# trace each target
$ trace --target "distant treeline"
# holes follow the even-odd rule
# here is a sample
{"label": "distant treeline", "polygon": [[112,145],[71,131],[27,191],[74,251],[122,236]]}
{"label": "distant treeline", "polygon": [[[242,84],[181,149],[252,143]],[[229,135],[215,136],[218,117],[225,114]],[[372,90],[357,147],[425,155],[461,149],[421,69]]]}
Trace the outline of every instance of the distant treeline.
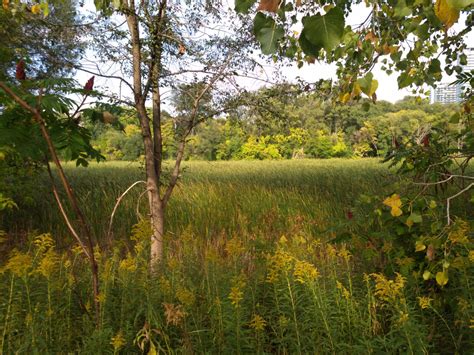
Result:
{"label": "distant treeline", "polygon": [[[192,160],[287,159],[304,158],[361,157],[384,156],[394,143],[402,144],[417,135],[422,137],[428,128],[441,125],[450,125],[449,121],[454,113],[454,106],[450,105],[433,104],[415,97],[408,97],[394,104],[384,101],[373,103],[364,100],[344,105],[322,101],[317,93],[290,95],[277,86],[249,94],[224,115],[206,120],[195,129],[188,143],[186,158]],[[143,153],[143,145],[140,131],[135,116],[124,114],[116,115],[116,124],[111,125],[103,121],[110,121],[111,117],[104,115],[104,119],[86,122],[91,128],[94,144],[108,160],[139,160]],[[180,117],[164,112],[164,158],[173,159],[176,152],[176,135],[178,134]]]}

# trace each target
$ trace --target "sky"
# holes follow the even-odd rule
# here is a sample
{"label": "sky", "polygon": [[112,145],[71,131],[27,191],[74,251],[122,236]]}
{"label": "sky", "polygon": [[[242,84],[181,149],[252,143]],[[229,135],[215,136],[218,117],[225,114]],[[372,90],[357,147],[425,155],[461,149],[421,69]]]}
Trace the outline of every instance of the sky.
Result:
{"label": "sky", "polygon": [[[270,64],[266,64],[262,62],[264,71],[260,70],[254,74],[263,78],[271,77],[276,70],[282,70],[279,72],[290,81],[294,81],[299,77],[308,82],[315,82],[321,79],[336,79],[336,66],[318,62],[311,64],[306,64],[300,69],[297,68],[296,63],[290,66],[279,69],[275,66]],[[379,84],[377,95],[378,99],[393,102],[400,100],[411,93],[411,89],[405,89],[399,90],[397,82],[397,74],[388,75],[380,69],[380,64],[373,69],[374,78],[378,80]],[[366,18],[370,10],[362,3],[354,7],[352,12],[347,19],[347,24],[354,26],[362,22]],[[115,83],[100,78],[96,78],[96,87],[107,90],[110,90],[116,94],[126,94],[125,90]],[[240,82],[247,90],[255,90],[265,84],[262,81],[249,79],[245,79]],[[95,11],[94,0],[86,0],[84,3],[83,11]],[[90,74],[82,72],[78,72],[76,78],[80,82],[86,82]],[[466,18],[460,18],[458,22],[450,31],[460,31]],[[467,40],[467,45],[474,48],[474,34],[471,32]],[[224,0],[223,2],[228,5],[230,9],[234,9],[234,0]],[[109,66],[107,74],[112,74],[117,70]],[[442,82],[452,82],[454,78],[444,77]],[[93,53],[89,52],[88,56],[94,61],[93,57]]]}

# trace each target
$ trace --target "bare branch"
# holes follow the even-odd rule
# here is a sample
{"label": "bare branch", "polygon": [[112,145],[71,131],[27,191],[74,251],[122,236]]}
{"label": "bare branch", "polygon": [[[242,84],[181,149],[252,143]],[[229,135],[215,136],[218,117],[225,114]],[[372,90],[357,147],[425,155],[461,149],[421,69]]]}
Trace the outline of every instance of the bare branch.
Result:
{"label": "bare branch", "polygon": [[451,200],[459,196],[465,192],[466,192],[471,188],[474,186],[474,183],[472,183],[465,188],[459,191],[459,192],[452,196],[447,199],[447,224],[449,225],[451,224],[450,211],[450,204]]}
{"label": "bare branch", "polygon": [[125,195],[135,186],[141,183],[146,184],[146,182],[144,181],[137,181],[134,183],[125,190],[117,199],[117,201],[113,209],[110,219],[108,231],[107,236],[107,238],[111,244],[112,241],[112,227],[114,218],[116,211],[118,208],[120,203]]}

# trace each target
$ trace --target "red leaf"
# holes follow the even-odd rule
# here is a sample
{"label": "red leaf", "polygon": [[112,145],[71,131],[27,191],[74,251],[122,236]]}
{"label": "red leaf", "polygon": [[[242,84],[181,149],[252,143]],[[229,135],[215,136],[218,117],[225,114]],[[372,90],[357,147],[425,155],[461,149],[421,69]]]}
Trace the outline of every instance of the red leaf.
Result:
{"label": "red leaf", "polygon": [[95,76],[92,76],[86,83],[84,87],[84,91],[86,91],[86,93],[87,93],[93,90],[94,82],[94,80]]}
{"label": "red leaf", "polygon": [[17,63],[16,68],[16,79],[20,81],[22,81],[26,79],[25,67],[25,63],[23,59],[22,59]]}
{"label": "red leaf", "polygon": [[353,212],[352,211],[348,211],[347,213],[347,217],[349,220],[353,219]]}
{"label": "red leaf", "polygon": [[424,147],[428,147],[429,145],[429,134],[428,134],[426,135],[425,135],[422,141]]}

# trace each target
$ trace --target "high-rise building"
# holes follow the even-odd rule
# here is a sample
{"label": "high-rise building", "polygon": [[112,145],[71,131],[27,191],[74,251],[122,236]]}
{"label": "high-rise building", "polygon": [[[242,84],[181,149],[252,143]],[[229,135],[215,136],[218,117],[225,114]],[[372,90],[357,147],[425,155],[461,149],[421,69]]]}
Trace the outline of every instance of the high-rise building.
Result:
{"label": "high-rise building", "polygon": [[461,102],[461,97],[462,87],[459,85],[452,85],[448,83],[439,83],[436,88],[431,89],[431,103],[441,103],[446,104],[453,103],[457,103]]}
{"label": "high-rise building", "polygon": [[[463,88],[461,84],[452,85],[449,83],[439,83],[436,88],[432,88],[431,93],[431,103],[441,103],[445,104],[452,103],[458,103],[462,101],[462,96]],[[465,64],[462,64],[458,58],[458,63],[462,68],[463,72],[468,72],[474,70],[474,48],[467,48],[465,52],[467,58],[466,59]]]}

